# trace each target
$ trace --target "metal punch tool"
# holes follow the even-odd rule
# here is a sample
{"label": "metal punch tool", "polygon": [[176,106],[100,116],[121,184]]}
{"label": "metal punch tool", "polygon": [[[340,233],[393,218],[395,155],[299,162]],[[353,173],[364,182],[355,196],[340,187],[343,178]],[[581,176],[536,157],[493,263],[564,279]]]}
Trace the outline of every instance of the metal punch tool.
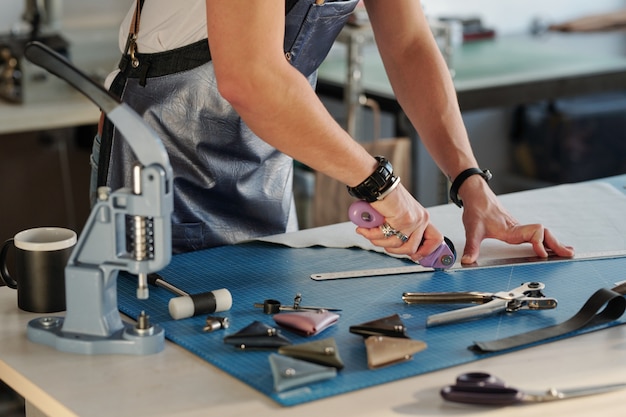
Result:
{"label": "metal punch tool", "polygon": [[265,314],[276,314],[282,311],[322,311],[320,310],[329,311],[341,311],[341,309],[335,308],[316,306],[303,306],[300,304],[302,299],[302,295],[298,292],[294,298],[294,305],[281,305],[280,301],[273,299],[267,299],[262,303],[254,303],[254,308],[262,308]]}
{"label": "metal punch tool", "polygon": [[98,197],[65,267],[67,311],[64,317],[39,317],[28,322],[27,333],[29,340],[50,346],[65,352],[85,354],[154,354],[164,349],[164,328],[150,322],[148,314],[141,312],[135,325],[122,320],[117,306],[117,279],[120,271],[137,277],[137,299],[148,299],[148,274],[162,270],[171,261],[171,214],[173,210],[173,173],[167,152],[158,135],[140,116],[127,105],[118,101],[88,76],[70,63],[67,59],[40,42],[30,42],[23,52],[29,61],[66,81],[94,102],[123,135],[138,161],[132,168],[132,186],[113,190],[103,187],[98,187]]}
{"label": "metal punch tool", "polygon": [[427,327],[480,318],[502,312],[513,312],[523,309],[533,310],[554,309],[557,305],[557,300],[544,295],[542,291],[546,285],[540,282],[527,282],[514,289],[494,293],[480,292],[432,292],[428,293],[412,292],[405,292],[402,297],[403,301],[408,304],[455,304],[470,303],[479,305],[432,315],[427,318]]}

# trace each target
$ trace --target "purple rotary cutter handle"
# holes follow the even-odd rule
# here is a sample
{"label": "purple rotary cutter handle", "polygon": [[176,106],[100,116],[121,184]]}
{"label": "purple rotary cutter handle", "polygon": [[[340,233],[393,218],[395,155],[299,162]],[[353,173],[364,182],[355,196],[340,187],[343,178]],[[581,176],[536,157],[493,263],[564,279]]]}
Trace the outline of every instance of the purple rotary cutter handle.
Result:
{"label": "purple rotary cutter handle", "polygon": [[[374,209],[370,204],[365,201],[360,200],[351,204],[349,208],[349,218],[356,225],[361,227],[372,228],[380,226],[385,222],[384,216]],[[453,243],[446,237],[444,237],[444,242],[433,252],[419,261],[420,265],[427,267],[431,267],[435,269],[447,269],[454,265],[456,258],[456,252]]]}

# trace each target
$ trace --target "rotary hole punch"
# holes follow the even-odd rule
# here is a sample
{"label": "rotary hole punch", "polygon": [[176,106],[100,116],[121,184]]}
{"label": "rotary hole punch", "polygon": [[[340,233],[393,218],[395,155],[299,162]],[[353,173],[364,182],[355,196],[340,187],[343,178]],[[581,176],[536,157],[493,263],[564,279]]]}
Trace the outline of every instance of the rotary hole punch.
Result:
{"label": "rotary hole punch", "polygon": [[133,186],[115,191],[100,189],[98,198],[65,268],[67,313],[65,317],[44,317],[32,320],[28,323],[27,334],[31,341],[48,345],[62,351],[86,354],[147,354],[159,352],[164,348],[164,331],[159,325],[152,325],[144,311],[138,318],[136,325],[122,322],[117,306],[117,271],[125,271],[138,277],[137,299],[148,299],[148,274],[160,270],[169,264],[171,257],[171,215],[173,208],[172,181],[173,174],[165,148],[155,132],[128,106],[120,103],[60,55],[39,42],[32,42],[25,48],[25,56],[31,61],[68,82],[95,103],[124,135],[139,161],[133,170]]}
{"label": "rotary hole punch", "polygon": [[446,304],[471,303],[479,305],[432,315],[427,318],[427,327],[480,318],[501,312],[513,312],[524,309],[533,310],[554,309],[557,305],[557,299],[546,297],[542,291],[546,286],[540,282],[527,282],[518,287],[511,290],[493,293],[479,292],[434,292],[430,293],[410,292],[405,292],[402,296],[403,301],[408,304]]}
{"label": "rotary hole punch", "polygon": [[[349,217],[352,222],[358,226],[371,228],[381,226],[385,236],[390,236],[395,235],[403,241],[409,240],[407,236],[391,228],[388,224],[384,222],[384,216],[377,211],[368,203],[362,200],[360,200],[351,204],[349,208]],[[434,252],[420,260],[419,264],[425,267],[431,267],[437,270],[447,269],[453,266],[456,260],[456,252],[452,241],[444,236],[444,241]]]}

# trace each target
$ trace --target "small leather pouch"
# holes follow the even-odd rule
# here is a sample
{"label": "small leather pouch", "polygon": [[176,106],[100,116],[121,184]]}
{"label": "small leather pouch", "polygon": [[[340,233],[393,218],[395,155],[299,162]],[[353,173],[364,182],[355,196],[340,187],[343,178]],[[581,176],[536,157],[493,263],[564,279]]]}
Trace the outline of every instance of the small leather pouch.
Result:
{"label": "small leather pouch", "polygon": [[283,346],[278,349],[278,353],[287,356],[326,366],[331,366],[339,370],[345,366],[339,354],[339,350],[333,337],[325,339],[295,345]]}
{"label": "small leather pouch", "polygon": [[339,318],[338,314],[323,310],[316,311],[309,311],[285,313],[277,314],[273,316],[274,321],[281,326],[289,330],[304,336],[310,336],[318,334],[330,326],[336,323]]}
{"label": "small leather pouch", "polygon": [[274,389],[278,392],[305,385],[333,378],[338,374],[334,367],[328,367],[289,357],[273,353],[269,355],[269,360],[274,382]]}
{"label": "small leather pouch", "polygon": [[258,348],[263,348],[270,349],[291,344],[290,340],[280,334],[280,331],[259,321],[255,321],[236,333],[229,335],[224,338],[224,343],[232,345],[241,349]]}
{"label": "small leather pouch", "polygon": [[406,327],[397,313],[392,315],[375,320],[357,325],[352,325],[349,329],[350,333],[357,334],[365,337],[374,336],[383,336],[403,338],[408,338],[406,331]]}
{"label": "small leather pouch", "polygon": [[369,369],[375,369],[408,361],[412,359],[414,354],[419,352],[427,348],[426,342],[421,341],[396,337],[380,336],[371,336],[366,338],[364,342],[366,347],[368,364]]}

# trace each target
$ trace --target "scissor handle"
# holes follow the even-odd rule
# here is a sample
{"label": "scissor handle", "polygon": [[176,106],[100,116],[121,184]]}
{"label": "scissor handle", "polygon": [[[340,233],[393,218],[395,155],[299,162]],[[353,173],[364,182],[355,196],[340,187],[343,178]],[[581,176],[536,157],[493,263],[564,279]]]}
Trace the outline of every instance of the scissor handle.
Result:
{"label": "scissor handle", "polygon": [[505,382],[501,379],[491,374],[484,372],[477,371],[475,372],[469,372],[461,374],[456,378],[456,386],[489,386],[504,387],[506,386]]}
{"label": "scissor handle", "polygon": [[521,402],[524,397],[524,393],[514,388],[493,385],[489,386],[463,385],[453,385],[444,387],[439,393],[447,401],[470,404],[487,405],[502,406],[515,404]]}

